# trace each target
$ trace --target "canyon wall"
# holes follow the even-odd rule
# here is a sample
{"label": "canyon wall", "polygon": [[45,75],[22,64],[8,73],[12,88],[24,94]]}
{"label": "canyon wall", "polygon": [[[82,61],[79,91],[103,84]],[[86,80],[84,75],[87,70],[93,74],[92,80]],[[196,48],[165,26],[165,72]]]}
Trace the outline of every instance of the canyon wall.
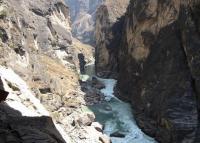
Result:
{"label": "canyon wall", "polygon": [[[35,1],[15,0],[4,0],[1,5],[3,13],[0,22],[0,37],[1,41],[0,48],[1,53],[0,56],[0,64],[3,66],[10,67],[24,79],[28,82],[32,89],[33,89],[37,92],[42,91],[46,89],[45,93],[52,93],[56,95],[59,94],[59,95],[66,94],[68,88],[74,89],[72,88],[78,85],[78,78],[75,72],[76,68],[74,60],[78,62],[78,52],[75,52],[73,46],[73,38],[71,32],[69,10],[62,0],[39,0]],[[73,81],[69,84],[68,80]],[[74,80],[70,80],[73,76]],[[39,96],[41,93],[39,92]]]}
{"label": "canyon wall", "polygon": [[70,12],[72,23],[72,31],[73,35],[81,41],[85,43],[88,43],[94,45],[94,34],[95,16],[97,7],[101,4],[103,0],[65,0],[67,4],[68,4],[70,8]]}
{"label": "canyon wall", "polygon": [[[115,39],[114,34],[107,38],[103,37],[108,34],[107,30],[97,33],[97,35],[103,35],[102,38],[97,37],[97,59],[96,64],[97,72],[114,69],[110,65],[117,67],[118,80],[117,88],[119,97],[131,103],[134,109],[134,114],[138,124],[141,129],[161,143],[176,143],[189,142],[187,143],[199,142],[199,117],[198,117],[200,101],[199,81],[200,77],[200,65],[199,54],[200,50],[199,21],[200,1],[180,0],[131,0],[127,10],[126,14],[121,16],[123,24],[117,27],[115,32],[119,32],[123,28],[121,41],[116,41],[117,45],[114,51],[109,52],[112,45],[105,46],[111,39]],[[108,17],[108,11],[105,7],[106,11],[102,15],[97,17],[97,22],[102,21],[102,17]],[[109,27],[109,24],[101,22],[99,27]],[[102,44],[104,46],[98,46],[98,41]],[[107,29],[112,31],[112,27]],[[118,60],[112,60],[114,58]]]}
{"label": "canyon wall", "polygon": [[[48,100],[44,104],[44,99],[51,99],[49,98],[60,99],[58,94],[63,93],[66,81],[60,79],[61,74],[57,72],[52,73],[58,68],[64,68],[60,61],[64,59],[59,57],[58,51],[65,51],[72,43],[72,36],[70,28],[69,11],[67,6],[65,6],[62,0],[36,0],[32,1],[20,0],[1,0],[0,3],[0,69],[0,77],[4,82],[4,86],[9,87],[5,90],[8,91],[9,88],[9,95],[5,102],[1,102],[0,105],[1,118],[0,125],[1,131],[0,142],[47,142],[64,143],[66,142],[60,132],[55,126],[55,118],[47,117],[45,116],[52,116],[61,104]],[[34,114],[38,110],[40,110],[33,100],[37,96],[42,101],[44,106],[48,109],[47,113]],[[8,69],[12,69],[26,81],[30,88],[26,90],[26,87],[22,80],[13,74],[10,74]],[[73,72],[68,69],[64,73],[72,73],[75,78],[77,77]],[[53,94],[52,98],[47,94],[51,92]],[[74,80],[73,82],[76,86],[78,82]],[[41,109],[42,105],[38,102],[38,104]],[[61,88],[57,88],[53,85],[57,85]],[[62,78],[70,78],[66,76]],[[65,54],[66,58],[69,55]],[[28,99],[24,97],[29,96]],[[27,117],[22,116],[26,114]],[[30,111],[29,116],[27,113]]]}
{"label": "canyon wall", "polygon": [[95,55],[96,65],[96,71],[97,75],[105,77],[111,76],[112,74],[112,77],[116,77],[118,69],[117,64],[118,58],[116,55],[118,54],[118,50],[119,48],[122,35],[122,29],[124,21],[124,15],[126,11],[126,9],[129,3],[129,0],[122,0],[124,1],[118,0],[105,0],[102,5],[99,6],[96,13],[95,37],[96,41],[96,51]]}
{"label": "canyon wall", "polygon": [[[93,61],[93,52],[91,47],[82,43],[73,37],[71,31],[71,25],[69,8],[63,0],[0,0],[0,77],[4,81],[4,86],[8,87],[9,91],[0,87],[1,99],[6,100],[0,104],[0,127],[1,133],[0,138],[0,142],[46,142],[63,143],[69,141],[64,138],[69,138],[70,142],[84,142],[82,143],[99,142],[99,136],[104,134],[96,130],[94,126],[90,126],[95,116],[90,112],[85,113],[86,109],[85,93],[81,91],[79,80],[79,55],[85,56],[84,61],[86,64]],[[2,95],[9,92],[7,100]],[[44,110],[44,113],[36,114],[38,110]],[[87,123],[82,123],[83,120],[79,121],[81,117]],[[40,117],[42,116],[50,116],[48,117]],[[30,117],[23,117],[25,116],[32,116]]]}

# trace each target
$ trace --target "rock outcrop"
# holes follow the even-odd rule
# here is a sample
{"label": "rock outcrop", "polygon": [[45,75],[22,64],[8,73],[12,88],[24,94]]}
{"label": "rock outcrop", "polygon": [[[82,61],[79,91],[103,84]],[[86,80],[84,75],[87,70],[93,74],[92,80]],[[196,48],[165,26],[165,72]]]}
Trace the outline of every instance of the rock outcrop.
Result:
{"label": "rock outcrop", "polygon": [[95,23],[95,19],[96,11],[97,7],[101,4],[103,0],[65,0],[68,5],[69,5],[71,14],[72,24],[72,31],[73,35],[81,41],[85,43],[87,43],[93,45],[95,44],[94,39],[94,34],[95,26],[94,28]]}
{"label": "rock outcrop", "polygon": [[[62,0],[38,0],[34,1],[18,0],[3,0],[1,6],[4,11],[4,17],[0,19],[1,38],[0,47],[0,64],[11,68],[26,81],[32,90],[50,111],[55,111],[54,102],[55,101],[46,99],[52,98],[58,100],[70,92],[69,90],[76,90],[79,88],[78,77],[76,70],[76,66],[78,62],[78,52],[74,50],[73,41],[70,25],[69,12],[68,8]],[[61,103],[55,105],[56,109],[60,107]],[[49,89],[48,92],[43,89]]]}
{"label": "rock outcrop", "polygon": [[129,3],[129,0],[122,0],[124,1],[118,0],[107,0],[103,2],[103,4],[97,9],[96,16],[95,34],[96,42],[96,51],[95,55],[96,65],[96,72],[98,76],[102,76],[104,77],[111,76],[116,77],[118,69],[117,64],[116,64],[118,60],[117,56],[122,34],[122,29],[124,21],[124,15],[126,11],[126,9]]}
{"label": "rock outcrop", "polygon": [[46,116],[40,117],[24,117],[17,111],[11,108],[7,105],[4,103],[0,103],[0,114],[1,112],[0,121],[0,129],[1,127],[0,136],[0,142],[3,143],[13,142],[14,143],[32,142],[43,143],[66,143],[63,139],[59,132],[57,130],[51,118]]}
{"label": "rock outcrop", "polygon": [[[119,97],[127,101],[131,102],[134,108],[134,112],[138,125],[149,135],[153,137],[158,141],[162,143],[179,143],[186,142],[191,143],[196,142],[200,142],[199,131],[199,107],[200,103],[199,70],[200,65],[199,54],[200,39],[199,32],[199,21],[200,1],[180,0],[164,0],[160,1],[156,0],[131,0],[124,18],[122,36],[121,41],[117,42],[119,46],[110,54],[109,49],[114,46],[97,46],[97,63],[96,61],[97,72],[105,71],[105,69],[109,71],[113,69],[113,68],[106,65],[110,65],[118,67],[118,81]],[[104,39],[96,37],[98,42],[104,45],[110,42],[110,39],[115,39],[114,34],[111,38],[104,36],[109,32],[105,31],[101,34]],[[109,25],[104,22],[98,27],[109,27]],[[102,13],[103,17],[107,17],[108,12]],[[118,26],[115,31],[119,31],[122,27]],[[100,17],[96,20],[102,21],[102,17]],[[114,56],[118,60],[112,60]]]}
{"label": "rock outcrop", "polygon": [[[79,60],[78,55],[81,54],[85,56],[84,61],[86,64],[93,61],[93,51],[92,47],[84,44],[72,37],[69,9],[65,4],[64,0],[36,0],[32,1],[28,0],[0,0],[0,77],[5,79],[9,88],[10,88],[9,95],[5,102],[15,110],[24,110],[20,112],[24,116],[34,116],[34,118],[19,117],[20,121],[12,118],[7,124],[9,128],[8,132],[15,130],[18,130],[11,136],[16,136],[18,133],[26,138],[23,142],[34,140],[34,135],[36,140],[40,140],[43,135],[45,142],[58,142],[56,135],[48,131],[48,126],[53,128],[53,123],[54,123],[60,133],[65,134],[64,137],[69,137],[71,142],[80,142],[85,143],[98,142],[100,137],[104,133],[97,131],[92,125],[80,125],[76,122],[78,118],[86,114],[84,109],[86,108],[85,93],[81,91],[81,88],[79,82]],[[42,122],[46,122],[40,132],[36,134],[41,123]],[[14,122],[20,123],[11,129],[9,125]],[[51,116],[49,117],[40,118],[36,116]],[[0,124],[0,129],[7,130],[8,128],[1,128],[1,122]],[[25,130],[21,132],[22,128],[27,130],[27,136]],[[9,116],[5,116],[5,120],[11,117]],[[26,121],[31,122],[28,126]],[[50,122],[51,117],[54,122]],[[33,131],[29,128],[33,126]],[[4,118],[2,113],[0,117]],[[4,96],[2,100],[6,100]],[[93,114],[87,110],[89,114]],[[89,123],[90,118],[88,118]]]}
{"label": "rock outcrop", "polygon": [[[1,100],[0,107],[0,142],[3,143],[14,142],[12,143],[32,142],[51,143],[49,142],[56,143],[64,143],[68,142],[67,137],[67,135],[60,132],[62,130],[58,130],[59,125],[54,123],[51,117],[47,117],[50,114],[43,107],[42,109],[42,104],[33,96],[25,84],[15,73],[10,70],[0,66],[0,83],[1,92],[0,97],[5,99]],[[8,99],[4,98],[4,93],[7,93]],[[42,116],[46,114],[47,116]]]}

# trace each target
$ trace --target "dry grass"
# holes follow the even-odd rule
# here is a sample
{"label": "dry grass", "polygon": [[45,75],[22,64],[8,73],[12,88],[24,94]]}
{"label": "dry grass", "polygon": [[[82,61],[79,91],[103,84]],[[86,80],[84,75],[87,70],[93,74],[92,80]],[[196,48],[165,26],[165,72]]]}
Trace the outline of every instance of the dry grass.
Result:
{"label": "dry grass", "polygon": [[71,69],[66,67],[59,62],[58,60],[50,58],[50,57],[45,55],[41,55],[40,57],[40,61],[44,64],[42,65],[46,65],[47,71],[50,74],[62,76],[70,78],[68,77],[75,77],[77,76],[75,72]]}
{"label": "dry grass", "polygon": [[76,83],[78,80],[78,75],[75,71],[71,69],[66,67],[59,62],[45,55],[44,55],[40,57],[41,62],[46,66],[46,73],[50,75],[51,76],[55,76],[63,78],[62,81],[66,81],[68,83],[73,84],[71,83]]}
{"label": "dry grass", "polygon": [[91,62],[90,59],[91,61],[94,56],[94,47],[91,46],[87,44],[82,43],[78,40],[77,39],[73,39],[73,45],[76,51],[76,53],[83,53],[84,56],[85,54],[86,62]]}
{"label": "dry grass", "polygon": [[46,55],[38,55],[38,60],[42,67],[41,71],[38,72],[36,76],[40,77],[41,80],[36,81],[32,81],[28,84],[33,88],[40,88],[49,87],[52,89],[53,93],[61,95],[69,94],[72,90],[77,90],[79,77],[78,76],[77,72],[72,70],[72,69],[66,67],[56,59],[52,59],[52,58]]}

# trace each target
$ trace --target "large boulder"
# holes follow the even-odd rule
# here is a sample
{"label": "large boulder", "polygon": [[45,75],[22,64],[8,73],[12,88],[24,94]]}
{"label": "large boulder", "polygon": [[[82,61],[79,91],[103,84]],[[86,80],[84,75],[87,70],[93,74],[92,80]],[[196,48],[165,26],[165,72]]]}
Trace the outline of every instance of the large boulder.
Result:
{"label": "large boulder", "polygon": [[25,117],[21,116],[21,113],[15,110],[4,103],[0,103],[0,114],[1,112],[0,119],[0,129],[1,127],[0,134],[0,141],[3,143],[13,142],[14,143],[30,142],[45,143],[65,143],[65,142],[60,134],[57,130],[51,118],[46,116],[40,117]]}
{"label": "large boulder", "polygon": [[77,123],[81,126],[89,126],[93,123],[91,122],[94,122],[95,118],[95,115],[92,113],[84,113],[86,114],[82,114],[77,120]]}

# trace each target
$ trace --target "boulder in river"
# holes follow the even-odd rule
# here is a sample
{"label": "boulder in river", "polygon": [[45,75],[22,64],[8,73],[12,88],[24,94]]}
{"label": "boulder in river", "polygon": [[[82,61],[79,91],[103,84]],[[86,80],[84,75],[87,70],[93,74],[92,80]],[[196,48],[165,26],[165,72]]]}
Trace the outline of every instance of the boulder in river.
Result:
{"label": "boulder in river", "polygon": [[124,136],[126,135],[118,131],[115,132],[110,135],[110,137],[115,137],[122,138],[126,137]]}
{"label": "boulder in river", "polygon": [[95,77],[93,77],[92,80],[92,84],[95,88],[100,89],[106,88],[104,87],[106,86]]}
{"label": "boulder in river", "polygon": [[112,107],[107,105],[103,108],[107,111],[112,111]]}

